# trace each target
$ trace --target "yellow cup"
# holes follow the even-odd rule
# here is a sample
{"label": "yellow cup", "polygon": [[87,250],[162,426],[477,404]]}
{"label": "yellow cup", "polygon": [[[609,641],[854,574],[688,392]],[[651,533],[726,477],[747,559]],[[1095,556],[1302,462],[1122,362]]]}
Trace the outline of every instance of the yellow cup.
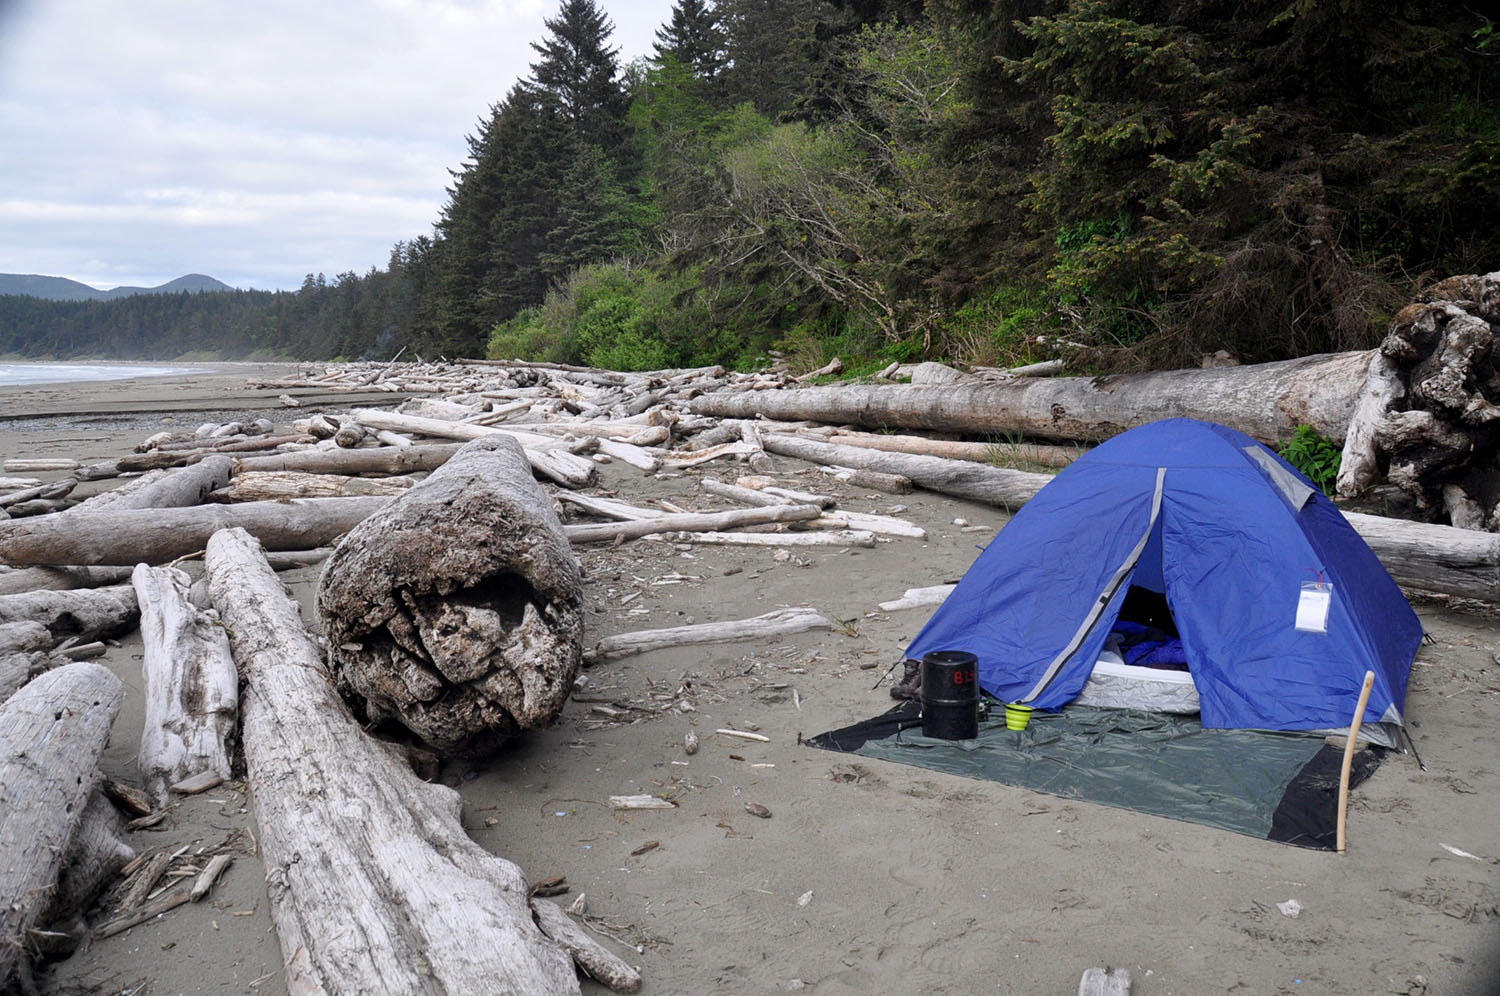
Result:
{"label": "yellow cup", "polygon": [[1006,726],[1008,730],[1025,730],[1028,726],[1033,710],[1032,706],[1016,703],[1006,703],[1005,710]]}

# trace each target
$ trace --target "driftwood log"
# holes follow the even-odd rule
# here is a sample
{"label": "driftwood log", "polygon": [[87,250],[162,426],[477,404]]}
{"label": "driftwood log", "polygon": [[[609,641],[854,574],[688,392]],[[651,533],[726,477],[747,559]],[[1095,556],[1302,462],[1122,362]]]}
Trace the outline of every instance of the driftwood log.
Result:
{"label": "driftwood log", "polygon": [[446,786],[418,781],[403,758],[365,733],[339,698],[296,610],[248,534],[232,529],[215,535],[209,545],[206,564],[213,599],[228,628],[236,660],[248,681],[243,706],[245,752],[275,923],[292,993],[579,993],[570,958],[538,931],[527,904],[527,883],[516,865],[487,853],[471,840],[460,825],[460,796]]}
{"label": "driftwood log", "polygon": [[39,622],[47,628],[55,641],[71,636],[86,641],[114,635],[133,625],[139,616],[134,590],[128,585],[61,591],[45,590],[0,596],[0,624],[28,621]]}
{"label": "driftwood log", "polygon": [[342,475],[284,471],[245,471],[238,474],[225,486],[210,493],[207,497],[209,501],[230,503],[322,497],[396,496],[402,493],[416,482],[412,478],[401,476],[370,478]]}
{"label": "driftwood log", "polygon": [[211,492],[228,485],[235,468],[231,457],[214,454],[193,465],[168,471],[154,471],[88,499],[66,513],[71,518],[107,509],[187,507],[202,503]]}
{"label": "driftwood log", "polygon": [[349,475],[400,475],[437,469],[462,447],[460,443],[423,445],[391,446],[345,450],[312,449],[281,454],[241,458],[236,461],[236,473],[251,471],[319,473]]}
{"label": "driftwood log", "polygon": [[93,901],[122,868],[135,857],[135,851],[126,841],[126,827],[119,811],[102,790],[96,789],[90,796],[79,825],[73,834],[60,871],[50,908],[39,920],[46,932],[45,936],[33,935],[41,952],[50,958],[61,957],[71,952],[88,936],[89,928],[83,916]]}
{"label": "driftwood log", "polygon": [[330,555],[321,580],[317,599],[337,683],[371,721],[394,719],[441,752],[498,742],[523,730],[549,725],[559,714],[581,665],[581,582],[573,553],[546,492],[533,480],[527,456],[512,438],[493,436],[471,442],[428,478],[353,530]]}
{"label": "driftwood log", "polygon": [[28,958],[29,932],[49,909],[64,859],[96,783],[96,770],[122,699],[122,684],[108,669],[93,663],[72,663],[41,675],[0,706],[0,988],[4,988]]}
{"label": "driftwood log", "polygon": [[576,456],[560,446],[558,440],[502,428],[368,409],[355,409],[353,415],[362,424],[371,428],[409,432],[441,438],[475,440],[502,434],[522,442],[530,465],[536,472],[566,487],[582,487],[592,482],[595,471],[592,463],[585,458]]}
{"label": "driftwood log", "polygon": [[996,435],[1016,433],[1032,438],[1098,442],[1136,426],[1162,418],[1191,417],[1228,424],[1266,443],[1288,440],[1299,424],[1308,424],[1324,435],[1341,442],[1369,363],[1369,351],[1317,355],[1274,363],[1109,376],[969,382],[934,386],[880,385],[843,385],[785,390],[703,394],[688,403],[695,413],[737,418],[757,417],[857,425],[871,429],[902,429]]}
{"label": "driftwood log", "polygon": [[88,567],[59,565],[7,570],[0,573],[0,595],[15,594],[39,590],[67,590],[115,585],[129,581],[132,567]]}
{"label": "driftwood log", "polygon": [[329,544],[393,499],[386,497],[354,497],[255,502],[233,505],[205,505],[183,508],[107,510],[74,519],[59,516],[0,523],[0,560],[13,565],[111,565],[160,564],[204,550],[209,535],[221,528],[245,528],[271,550],[305,550]]}
{"label": "driftwood log", "polygon": [[201,611],[188,600],[191,579],[181,569],[138,565],[132,580],[141,609],[142,661],[145,715],[137,766],[153,805],[159,809],[168,801],[168,786],[206,771],[229,779],[238,705],[238,679],[227,638],[215,614]]}
{"label": "driftwood log", "polygon": [[762,640],[814,630],[829,630],[835,628],[835,623],[814,609],[801,607],[774,610],[752,618],[616,634],[599,641],[588,655],[590,663],[601,663],[655,650],[681,646],[700,645],[753,639]]}

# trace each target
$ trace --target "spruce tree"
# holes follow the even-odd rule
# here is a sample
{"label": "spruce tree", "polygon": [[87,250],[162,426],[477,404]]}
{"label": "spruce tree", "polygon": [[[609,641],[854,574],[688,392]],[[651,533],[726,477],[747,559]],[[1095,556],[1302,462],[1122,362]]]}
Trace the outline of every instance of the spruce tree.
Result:
{"label": "spruce tree", "polygon": [[531,46],[542,58],[531,66],[535,87],[552,95],[575,137],[585,143],[598,145],[611,155],[622,141],[626,100],[618,78],[617,50],[606,43],[614,25],[592,0],[563,0],[557,16],[544,20],[550,36]]}
{"label": "spruce tree", "polygon": [[656,31],[655,60],[659,65],[669,58],[675,58],[701,79],[714,80],[722,73],[727,63],[726,37],[713,7],[705,0],[681,0],[672,7],[670,22]]}

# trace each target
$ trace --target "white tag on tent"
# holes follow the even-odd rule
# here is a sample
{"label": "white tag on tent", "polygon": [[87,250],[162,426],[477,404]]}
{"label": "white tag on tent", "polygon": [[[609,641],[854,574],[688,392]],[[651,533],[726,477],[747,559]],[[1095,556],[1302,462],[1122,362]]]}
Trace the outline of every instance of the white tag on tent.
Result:
{"label": "white tag on tent", "polygon": [[1295,630],[1303,632],[1326,633],[1328,616],[1331,604],[1332,587],[1325,582],[1303,582],[1296,611]]}

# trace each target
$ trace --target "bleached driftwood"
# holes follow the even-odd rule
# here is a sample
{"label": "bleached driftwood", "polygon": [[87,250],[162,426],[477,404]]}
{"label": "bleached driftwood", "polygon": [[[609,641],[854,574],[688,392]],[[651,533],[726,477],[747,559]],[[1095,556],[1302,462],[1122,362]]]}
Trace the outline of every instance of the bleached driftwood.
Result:
{"label": "bleached driftwood", "polygon": [[101,790],[96,789],[90,795],[79,825],[71,837],[49,908],[39,920],[46,932],[45,942],[37,945],[48,958],[59,957],[69,953],[88,936],[88,926],[82,917],[97,896],[125,865],[135,857],[134,849],[125,841],[126,828],[118,810]]}
{"label": "bleached driftwood", "polygon": [[1002,507],[1019,507],[1032,497],[1049,476],[958,460],[868,449],[823,442],[780,433],[767,433],[766,446],[769,451],[821,463],[877,470],[902,474],[920,488]]}
{"label": "bleached driftwood", "polygon": [[831,431],[806,430],[796,433],[827,442],[858,447],[995,464],[1018,463],[1060,468],[1068,465],[1084,451],[1083,447],[1011,442],[972,442],[936,439],[919,436],[873,433],[839,429]]}
{"label": "bleached driftwood", "polygon": [[247,533],[230,529],[212,537],[206,563],[213,600],[230,632],[235,658],[248,681],[243,708],[245,752],[272,906],[291,993],[579,993],[570,958],[536,929],[527,900],[527,885],[518,867],[475,845],[460,825],[460,796],[448,787],[418,780],[403,757],[363,732],[338,694],[292,603]]}
{"label": "bleached driftwood", "polygon": [[883,611],[891,611],[940,604],[956,589],[956,584],[937,585],[907,589],[900,599],[879,603],[878,608]]}
{"label": "bleached driftwood", "polygon": [[231,503],[320,497],[397,496],[416,483],[413,478],[398,476],[374,478],[286,471],[245,471],[235,476],[226,486],[211,493],[208,498],[214,502]]}
{"label": "bleached driftwood", "polygon": [[138,611],[134,590],[128,585],[63,591],[43,590],[0,596],[0,624],[32,620],[46,626],[55,641],[72,636],[84,641],[115,635],[135,623]]}
{"label": "bleached driftwood", "polygon": [[907,520],[896,517],[869,513],[863,513],[841,510],[828,510],[810,524],[818,528],[828,528],[862,530],[878,534],[920,539],[926,539],[926,530]]}
{"label": "bleached driftwood", "polygon": [[591,482],[595,472],[590,461],[554,447],[558,440],[516,431],[510,429],[386,412],[372,409],[356,409],[352,414],[364,425],[371,428],[410,432],[441,438],[472,440],[498,435],[505,435],[522,442],[529,462],[533,470],[567,487],[582,487]]}
{"label": "bleached driftwood", "polygon": [[210,770],[226,780],[231,774],[232,742],[237,721],[238,679],[228,641],[216,617],[197,608],[187,598],[191,579],[180,569],[137,565],[132,581],[141,607],[142,663],[145,715],[137,766],[153,804],[160,809],[168,799],[168,787],[194,774]]}
{"label": "bleached driftwood", "polygon": [[122,684],[106,667],[82,661],[60,667],[38,677],[0,706],[0,988],[6,987],[26,956],[28,932],[49,908],[62,864],[96,783],[96,769],[121,702]]}
{"label": "bleached driftwood", "polygon": [[757,489],[724,483],[713,478],[704,478],[699,482],[702,490],[714,495],[731,499],[746,505],[757,507],[770,507],[797,504],[792,499]]}
{"label": "bleached driftwood", "polygon": [[322,473],[346,475],[398,475],[434,470],[448,460],[462,445],[457,443],[363,448],[354,450],[328,449],[313,449],[273,455],[240,458],[236,462],[236,473],[259,471]]}
{"label": "bleached driftwood", "polygon": [[571,492],[559,492],[557,498],[564,503],[572,505],[606,518],[627,521],[658,518],[665,514],[661,509],[644,508],[614,499]]}
{"label": "bleached driftwood", "polygon": [[105,511],[68,521],[56,516],[22,522],[0,523],[0,559],[10,564],[131,565],[142,562],[159,564],[203,550],[209,535],[221,528],[245,528],[272,550],[304,550],[329,544],[394,499],[373,497],[304,499],[162,509],[134,509]]}
{"label": "bleached driftwood", "polygon": [[912,481],[903,475],[882,473],[877,471],[833,466],[823,466],[822,471],[851,486],[893,494],[903,494],[910,493],[914,486]]}
{"label": "bleached driftwood", "polygon": [[14,594],[39,590],[67,590],[115,585],[129,580],[132,567],[39,566],[0,572],[0,595]]}
{"label": "bleached driftwood", "polygon": [[86,500],[66,514],[75,517],[106,509],[187,507],[202,503],[211,492],[228,484],[235,468],[233,458],[223,455],[213,455],[189,466],[166,471],[159,471],[133,480]]}
{"label": "bleached driftwood", "polygon": [[1132,427],[1166,417],[1194,417],[1231,425],[1264,442],[1288,439],[1299,424],[1309,424],[1326,436],[1341,441],[1369,362],[1369,352],[1347,352],[1255,365],[1094,377],[963,382],[937,386],[847,385],[740,393],[720,392],[696,397],[688,404],[692,412],[731,418],[762,416],[779,419],[977,434],[1017,433],[1042,439],[1100,441]]}
{"label": "bleached driftwood", "polygon": [[739,641],[749,639],[762,639],[814,630],[835,629],[835,623],[812,608],[780,608],[753,618],[658,629],[644,630],[610,636],[598,641],[588,656],[589,664],[601,663],[655,650],[676,647]]}
{"label": "bleached driftwood", "polygon": [[319,586],[318,605],[330,646],[330,660],[341,690],[359,700],[370,720],[395,719],[441,752],[471,747],[552,723],[561,710],[579,667],[582,635],[581,585],[574,556],[548,496],[532,478],[523,448],[507,436],[493,436],[470,443],[439,470],[350,533],[329,558]]}
{"label": "bleached driftwood", "polygon": [[721,532],[714,531],[665,533],[661,537],[672,541],[716,545],[762,546],[767,547],[855,546],[868,548],[876,545],[875,533],[866,530],[840,529],[835,531],[819,532]]}
{"label": "bleached driftwood", "polygon": [[559,906],[544,898],[534,897],[529,902],[539,928],[550,938],[571,954],[577,964],[590,976],[616,992],[633,993],[639,990],[642,980],[640,974],[626,962],[602,946],[577,925]]}
{"label": "bleached driftwood", "polygon": [[817,518],[821,511],[816,506],[800,505],[779,505],[772,507],[739,509],[716,513],[669,514],[648,519],[604,524],[570,525],[563,527],[567,537],[572,543],[603,542],[636,538],[662,532],[695,531],[715,531],[756,524],[803,521]]}

